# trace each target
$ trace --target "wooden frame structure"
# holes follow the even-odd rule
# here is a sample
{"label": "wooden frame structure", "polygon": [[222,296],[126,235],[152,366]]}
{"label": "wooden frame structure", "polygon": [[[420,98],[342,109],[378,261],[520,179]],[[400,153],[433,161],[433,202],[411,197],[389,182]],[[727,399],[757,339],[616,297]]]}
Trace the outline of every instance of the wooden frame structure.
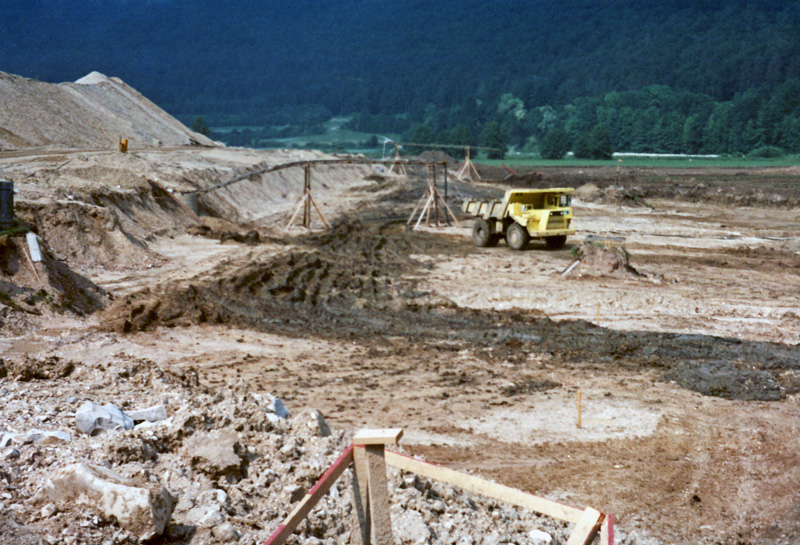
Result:
{"label": "wooden frame structure", "polygon": [[474,179],[481,180],[481,177],[473,163],[471,162],[470,155],[470,148],[468,145],[465,149],[465,160],[464,164],[455,176],[460,180],[463,181],[467,180],[474,181]]}
{"label": "wooden frame structure", "polygon": [[407,172],[400,156],[399,145],[395,145],[395,152],[394,159],[390,167],[387,172],[387,174],[392,174],[400,176],[404,176],[407,175]]}
{"label": "wooden frame structure", "polygon": [[311,164],[304,164],[304,189],[295,206],[294,212],[285,228],[288,231],[302,207],[303,211],[303,221],[302,226],[307,229],[311,229],[312,204],[326,228],[330,228],[330,226],[314,200],[311,193]]}
{"label": "wooden frame structure", "polygon": [[[440,204],[442,209],[443,219],[445,224],[449,224],[448,212],[457,227],[459,225],[458,221],[446,201],[438,191],[436,183],[436,164],[429,163],[427,173],[427,186],[425,192],[416,205],[406,223],[410,226],[419,209],[419,217],[414,225],[413,229],[417,229],[422,221],[423,217],[426,218],[426,225],[430,226],[431,211],[433,211],[435,226],[440,228]],[[447,167],[445,162],[444,167],[444,178],[445,188],[447,188]]]}
{"label": "wooden frame structure", "polygon": [[590,545],[599,533],[601,545],[614,545],[614,518],[589,507],[582,510],[477,477],[462,473],[405,455],[387,451],[384,446],[398,443],[403,433],[403,429],[362,430],[355,435],[352,442],[266,541],[262,545],[282,545],[352,462],[355,466],[353,483],[356,518],[351,538],[359,545],[394,545],[390,516],[386,469],[389,466],[463,489],[467,491],[509,503],[575,525],[566,545]]}

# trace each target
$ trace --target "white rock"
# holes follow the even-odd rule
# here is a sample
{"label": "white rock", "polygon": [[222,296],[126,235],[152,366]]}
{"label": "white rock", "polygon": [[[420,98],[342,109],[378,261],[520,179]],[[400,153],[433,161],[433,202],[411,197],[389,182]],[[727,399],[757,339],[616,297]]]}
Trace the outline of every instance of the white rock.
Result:
{"label": "white rock", "polygon": [[174,507],[175,500],[165,488],[148,489],[132,486],[120,475],[108,469],[92,464],[74,464],[61,469],[49,479],[37,496],[38,498],[51,501],[55,503],[80,503],[90,505],[100,510],[107,516],[114,516],[124,528],[138,535],[140,541],[162,534],[170,518]]}
{"label": "white rock", "polygon": [[537,529],[533,529],[528,534],[531,540],[532,545],[542,545],[546,544],[551,543],[553,539],[551,535],[547,533]]}
{"label": "white rock", "polygon": [[238,541],[240,534],[231,523],[225,523],[214,527],[212,530],[212,535],[217,539],[223,542],[229,542]]}
{"label": "white rock", "polygon": [[126,414],[135,422],[145,421],[148,422],[158,422],[167,418],[167,411],[165,405],[157,405],[155,406],[139,410],[129,411]]}
{"label": "white rock", "polygon": [[41,516],[44,518],[48,518],[55,514],[58,510],[56,506],[52,503],[47,503],[41,510]]}
{"label": "white rock", "polygon": [[400,543],[418,545],[426,544],[430,541],[431,537],[430,529],[419,512],[412,510],[404,510],[396,516],[392,515],[392,526],[393,532]]}
{"label": "white rock", "polygon": [[92,435],[96,432],[106,430],[117,430],[122,429],[129,430],[134,427],[134,421],[121,410],[110,403],[102,406],[86,400],[80,407],[76,413],[76,426],[80,432]]}
{"label": "white rock", "polygon": [[202,506],[194,507],[187,512],[185,517],[186,521],[197,526],[204,527],[212,527],[224,523],[224,517],[219,507],[215,505],[204,505]]}

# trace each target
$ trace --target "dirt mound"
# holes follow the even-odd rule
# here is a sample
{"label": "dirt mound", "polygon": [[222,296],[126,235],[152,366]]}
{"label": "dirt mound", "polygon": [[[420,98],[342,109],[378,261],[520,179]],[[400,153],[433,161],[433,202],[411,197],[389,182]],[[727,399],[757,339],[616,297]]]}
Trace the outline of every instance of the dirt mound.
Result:
{"label": "dirt mound", "polygon": [[326,233],[308,237],[304,242],[315,247],[315,251],[291,251],[260,263],[248,263],[231,271],[218,271],[210,281],[201,281],[184,289],[164,294],[157,291],[134,294],[114,305],[110,311],[115,328],[124,332],[142,330],[157,324],[173,325],[195,323],[250,323],[262,321],[286,320],[292,315],[299,317],[303,313],[345,313],[353,309],[398,307],[416,296],[413,281],[402,280],[401,275],[416,266],[408,257],[414,245],[407,237],[381,232],[403,230],[396,225],[366,226],[358,222],[342,222]]}
{"label": "dirt mound", "polygon": [[459,165],[459,161],[442,151],[425,151],[418,156],[418,160],[429,162],[446,162],[449,168],[454,168]]}
{"label": "dirt mound", "polygon": [[0,119],[4,120],[0,132],[0,150],[12,150],[45,146],[69,148],[94,147],[114,147],[120,135],[127,138],[131,147],[192,145],[217,146],[214,142],[201,134],[195,133],[118,78],[109,78],[95,72],[74,83],[50,84],[0,72],[0,94],[4,99],[0,104]]}
{"label": "dirt mound", "polygon": [[776,401],[783,398],[783,390],[772,374],[766,371],[747,367],[733,363],[707,362],[689,362],[680,365],[664,375],[664,380],[674,381],[683,387],[700,393],[704,395],[740,400]]}
{"label": "dirt mound", "polygon": [[575,192],[576,197],[585,202],[595,202],[620,206],[635,207],[652,207],[645,199],[645,191],[637,187],[609,186],[601,188],[594,184],[590,183],[578,187]]}
{"label": "dirt mound", "polygon": [[628,252],[623,247],[609,246],[598,246],[584,242],[575,251],[580,260],[579,264],[568,274],[578,276],[609,277],[622,279],[640,277],[640,273],[630,265]]}
{"label": "dirt mound", "polygon": [[69,311],[79,315],[84,315],[102,309],[108,301],[108,296],[104,291],[89,280],[73,271],[69,267],[58,260],[46,244],[40,241],[42,262],[35,263],[31,260],[25,236],[0,236],[0,302],[17,310],[39,314],[44,307],[57,311]]}

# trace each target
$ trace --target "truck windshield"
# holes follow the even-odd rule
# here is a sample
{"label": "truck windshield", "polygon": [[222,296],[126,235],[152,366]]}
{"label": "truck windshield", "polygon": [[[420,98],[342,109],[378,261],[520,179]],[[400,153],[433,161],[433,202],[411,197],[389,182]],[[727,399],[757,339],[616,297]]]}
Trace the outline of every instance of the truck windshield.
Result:
{"label": "truck windshield", "polygon": [[561,195],[560,198],[560,206],[563,207],[569,207],[571,204],[571,195]]}

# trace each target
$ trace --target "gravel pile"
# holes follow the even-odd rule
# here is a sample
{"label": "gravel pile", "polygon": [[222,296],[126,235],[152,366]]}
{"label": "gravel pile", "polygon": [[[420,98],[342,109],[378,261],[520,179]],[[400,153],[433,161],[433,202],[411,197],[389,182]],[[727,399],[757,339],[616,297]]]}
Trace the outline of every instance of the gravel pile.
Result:
{"label": "gravel pile", "polygon": [[[213,390],[204,386],[193,369],[166,368],[122,353],[114,362],[92,365],[51,356],[46,359],[19,358],[0,361],[0,532],[0,542],[105,545],[124,543],[262,543],[351,441],[348,431],[331,431],[318,411],[308,408],[293,414],[269,393],[253,391],[241,380]],[[496,544],[566,543],[572,526],[390,468],[389,481],[393,526],[398,543],[461,544]],[[353,530],[352,473],[348,469],[302,524],[290,543],[325,544],[348,543]],[[620,543],[652,543],[632,533]]]}

